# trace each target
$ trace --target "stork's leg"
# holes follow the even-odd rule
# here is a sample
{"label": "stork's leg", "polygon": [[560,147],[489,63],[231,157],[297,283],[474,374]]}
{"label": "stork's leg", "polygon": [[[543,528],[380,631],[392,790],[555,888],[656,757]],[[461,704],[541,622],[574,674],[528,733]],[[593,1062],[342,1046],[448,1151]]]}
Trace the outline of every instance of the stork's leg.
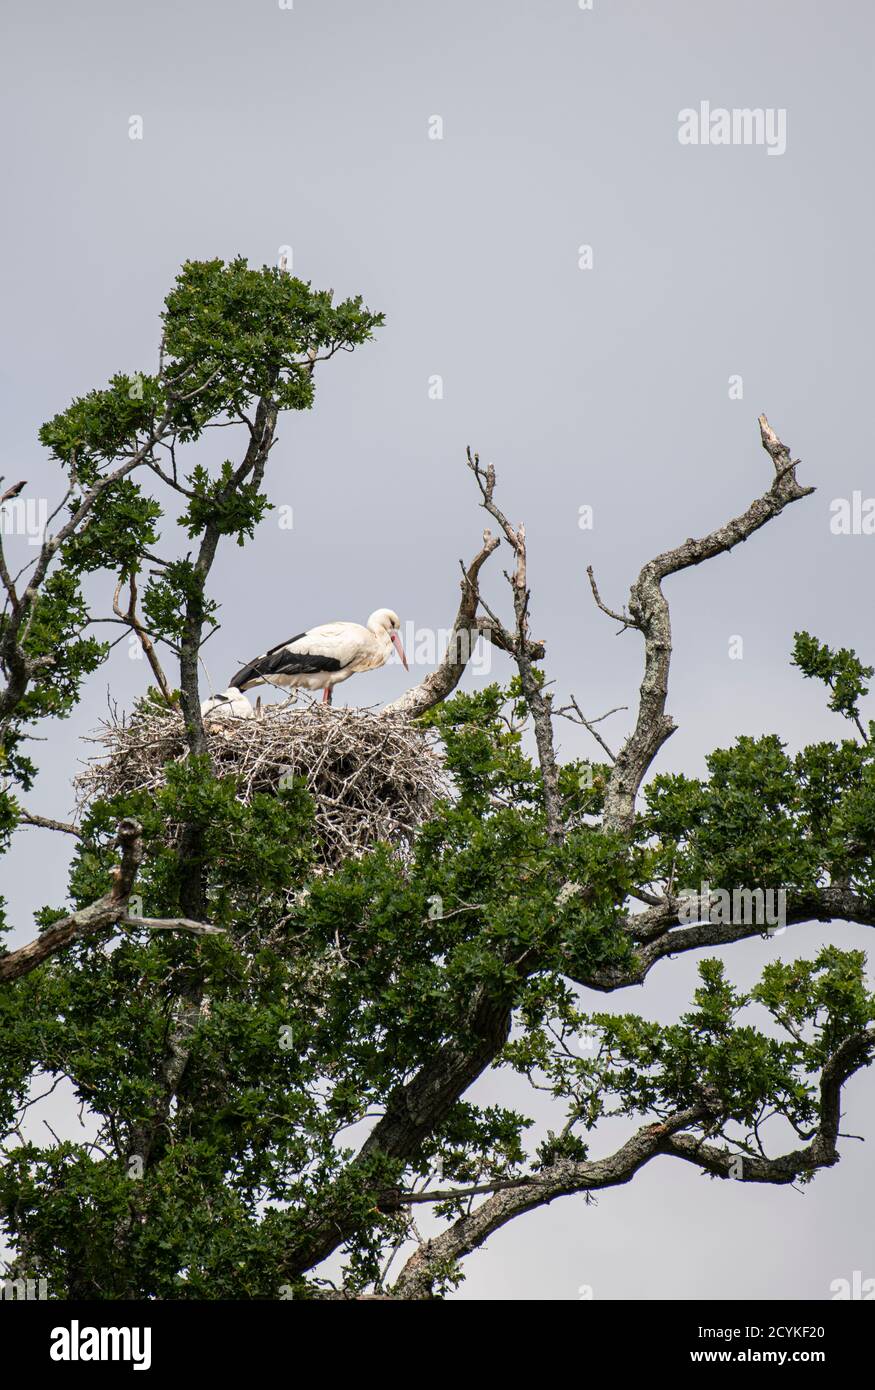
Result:
{"label": "stork's leg", "polygon": [[322,704],[332,704],[332,687],[328,685],[323,688]]}

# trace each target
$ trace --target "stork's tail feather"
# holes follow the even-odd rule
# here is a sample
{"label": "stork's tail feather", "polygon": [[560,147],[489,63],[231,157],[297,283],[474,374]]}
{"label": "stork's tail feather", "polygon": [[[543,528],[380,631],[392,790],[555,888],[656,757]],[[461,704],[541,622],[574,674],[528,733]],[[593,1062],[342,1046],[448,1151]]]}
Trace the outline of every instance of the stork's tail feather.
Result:
{"label": "stork's tail feather", "polygon": [[237,672],[229,682],[227,688],[244,691],[250,686],[259,682],[260,677],[255,664],[250,664]]}

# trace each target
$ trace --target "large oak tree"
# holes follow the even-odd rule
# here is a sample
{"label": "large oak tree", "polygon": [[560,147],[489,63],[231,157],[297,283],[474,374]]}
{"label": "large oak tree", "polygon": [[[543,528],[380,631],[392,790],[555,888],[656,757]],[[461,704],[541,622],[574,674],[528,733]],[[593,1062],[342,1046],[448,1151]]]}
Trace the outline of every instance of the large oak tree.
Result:
{"label": "large oak tree", "polygon": [[[705,779],[654,771],[654,761],[676,726],[667,712],[672,639],[664,581],[743,542],[812,492],[764,416],[759,423],[770,474],[765,491],[734,519],[647,562],[620,611],[610,608],[590,575],[597,606],[642,642],[644,673],[630,731],[614,752],[599,720],[546,684],[543,647],[530,636],[526,533],[500,510],[494,470],[466,460],[491,526],[463,575],[450,649],[437,668],[386,711],[387,718],[425,721],[440,738],[452,788],[403,855],[385,844],[327,874],[318,865],[309,795],[296,784],[243,800],[233,779],[215,775],[200,714],[199,651],[218,619],[209,576],[222,545],[247,542],[268,505],[264,481],[281,412],[311,407],[319,364],[370,339],[382,320],[355,299],[341,303],[277,269],[251,270],[242,261],[186,263],[165,303],[160,359],[153,375],[117,376],[46,423],[39,436],[58,464],[63,485],[46,539],[20,574],[0,551],[0,700],[2,849],[25,824],[75,838],[68,904],[41,910],[37,938],[0,956],[0,1124],[5,1137],[0,1179],[0,1214],[14,1255],[9,1274],[47,1279],[53,1297],[130,1298],[438,1297],[462,1278],[465,1257],[502,1225],[546,1203],[625,1183],[658,1156],[740,1183],[797,1184],[838,1161],[842,1085],[873,1058],[875,1002],[866,988],[863,953],[829,945],[809,960],[768,959],[756,988],[739,992],[720,960],[705,953],[690,1010],[668,1027],[626,1013],[626,991],[680,955],[768,933],[763,921],[681,896],[680,885],[710,884],[749,903],[756,890],[785,892],[787,925],[816,920],[875,924],[875,728],[860,712],[871,672],[850,652],[797,633],[793,656],[802,676],[824,681],[832,709],[849,720],[847,737],[790,753],[776,734],[712,752]],[[117,623],[137,633],[155,673],[149,701],[180,704],[188,750],[156,793],[95,801],[77,825],[31,814],[26,798],[37,774],[28,742],[37,722],[67,716],[109,649],[82,589],[104,585]],[[19,1128],[35,1078],[65,1079],[96,1129],[91,1142],[26,1140]],[[534,1144],[528,1108],[472,1103],[472,1084],[500,1067],[552,1100],[556,1129]],[[491,641],[507,658],[506,684],[457,692],[474,641]],[[504,619],[480,595],[481,571],[497,549],[508,555],[509,605]],[[594,737],[593,761],[559,762],[554,721],[574,719]],[[196,461],[198,440],[220,427],[240,446],[218,471]],[[628,1139],[612,1151],[598,1136],[603,1119],[625,1116]],[[178,523],[190,538],[185,553],[172,553]],[[429,1238],[418,1235],[422,1207],[432,1215]]]}

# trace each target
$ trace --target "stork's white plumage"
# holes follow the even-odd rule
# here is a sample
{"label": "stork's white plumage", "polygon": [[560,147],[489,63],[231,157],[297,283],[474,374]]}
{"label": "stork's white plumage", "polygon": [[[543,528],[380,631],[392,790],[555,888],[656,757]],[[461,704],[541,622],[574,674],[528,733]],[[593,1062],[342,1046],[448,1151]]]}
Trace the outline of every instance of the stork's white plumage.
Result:
{"label": "stork's white plumage", "polygon": [[242,718],[246,719],[254,717],[255,713],[250,702],[239,689],[230,688],[222,692],[212,696],[201,704],[201,714],[204,721],[229,720]]}
{"label": "stork's white plumage", "polygon": [[333,687],[357,673],[381,667],[389,660],[393,645],[397,650],[405,670],[409,669],[399,634],[400,621],[396,613],[388,609],[380,609],[372,613],[365,626],[355,623],[339,621],[317,626],[273,648],[241,669],[230,681],[229,688],[243,691],[259,684],[270,684],[284,688],[323,689],[323,702],[330,703]]}

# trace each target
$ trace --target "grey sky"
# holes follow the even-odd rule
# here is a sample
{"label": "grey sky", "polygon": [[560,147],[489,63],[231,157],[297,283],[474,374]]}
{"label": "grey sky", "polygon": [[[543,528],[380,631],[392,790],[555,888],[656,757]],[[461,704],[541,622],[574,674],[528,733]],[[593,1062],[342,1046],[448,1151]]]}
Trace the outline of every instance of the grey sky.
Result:
{"label": "grey sky", "polygon": [[[205,653],[217,689],[245,659],[308,625],[389,605],[420,630],[447,627],[458,599],[458,557],[473,555],[484,524],[463,459],[468,442],[496,465],[503,508],[528,524],[534,634],[547,640],[549,674],[592,714],[633,701],[640,672],[640,643],[594,610],[584,571],[593,564],[605,601],[619,607],[644,559],[741,511],[770,479],[755,420],[764,410],[818,491],[729,556],[669,581],[676,646],[669,709],[680,725],[657,766],[698,773],[706,753],[744,733],[781,732],[792,748],[845,731],[788,663],[793,631],[801,626],[872,658],[871,578],[875,536],[830,534],[831,499],[875,494],[871,462],[871,8],[860,1],[746,0],[732,5],[558,0],[299,0],[286,12],[275,1],[31,4],[6,0],[2,23],[3,342],[0,376],[5,434],[1,472],[51,496],[54,479],[35,437],[39,423],[117,370],[152,369],[161,301],[183,259],[240,254],[260,265],[291,244],[296,274],[387,312],[376,342],[322,369],[313,412],[284,419],[271,470],[271,499],[294,507],[294,530],[281,530],[271,512],[244,553],[229,545],[215,576],[224,625]],[[847,1140],[841,1168],[823,1173],[805,1193],[716,1183],[664,1161],[589,1208],[571,1198],[512,1224],[469,1261],[461,1297],[574,1299],[584,1283],[599,1297],[828,1297],[833,1278],[875,1275],[869,1147]],[[144,686],[147,672],[121,648],[92,682],[86,707],[57,735],[31,804],[45,813],[69,808],[69,777],[111,690],[123,705]],[[788,148],[680,146],[677,113],[705,99],[714,107],[785,108]],[[65,845],[33,830],[1,866],[20,940],[36,907],[64,899]],[[734,978],[749,983],[771,956],[810,953],[823,938],[866,947],[863,928],[804,928],[727,952]],[[611,997],[610,1006],[671,1018],[688,1000],[696,963],[689,957],[656,969],[645,989]],[[338,688],[338,703],[377,703],[400,693],[408,677],[395,665]],[[848,1129],[875,1140],[871,1075],[847,1087]],[[486,586],[491,605],[507,604],[496,559]],[[744,637],[744,660],[728,659],[729,637]],[[593,246],[593,269],[578,269],[580,245]],[[579,508],[594,507],[594,529],[578,528]],[[730,375],[743,376],[743,400],[729,399]],[[568,756],[588,746],[563,727]],[[131,116],[143,117],[143,140],[128,139]],[[427,138],[433,115],[443,118],[444,139]],[[443,400],[428,398],[433,375],[444,378]],[[606,727],[617,741],[624,715]]]}

